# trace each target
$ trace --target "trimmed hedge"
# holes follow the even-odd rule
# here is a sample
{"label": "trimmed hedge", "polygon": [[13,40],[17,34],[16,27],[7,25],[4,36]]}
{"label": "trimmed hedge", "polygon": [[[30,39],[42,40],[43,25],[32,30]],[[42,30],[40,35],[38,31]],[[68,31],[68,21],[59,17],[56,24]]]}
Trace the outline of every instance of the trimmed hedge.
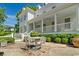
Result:
{"label": "trimmed hedge", "polygon": [[68,44],[68,39],[66,38],[62,38],[62,43]]}
{"label": "trimmed hedge", "polygon": [[7,37],[6,39],[8,43],[14,43],[15,41],[15,39],[10,37]]}
{"label": "trimmed hedge", "polygon": [[4,36],[12,33],[10,32],[6,32],[2,31],[4,32],[0,32],[0,36]]}
{"label": "trimmed hedge", "polygon": [[29,35],[32,37],[36,37],[40,36],[40,33],[36,32],[33,32]]}
{"label": "trimmed hedge", "polygon": [[9,43],[14,43],[15,41],[15,39],[10,37],[0,37],[0,42],[4,41],[2,42],[7,41]]}
{"label": "trimmed hedge", "polygon": [[69,44],[74,44],[72,43],[73,39],[74,38],[72,38],[70,39],[69,40]]}
{"label": "trimmed hedge", "polygon": [[55,40],[55,42],[60,43],[61,43],[61,38],[57,37]]}
{"label": "trimmed hedge", "polygon": [[51,42],[51,38],[49,37],[48,36],[46,41],[48,42]]}
{"label": "trimmed hedge", "polygon": [[63,43],[68,44],[72,44],[72,38],[77,37],[79,37],[79,34],[70,34],[66,33],[54,34],[41,34],[37,32],[32,32],[31,35],[33,37],[39,37],[43,36],[47,38],[46,41],[48,42],[52,42]]}

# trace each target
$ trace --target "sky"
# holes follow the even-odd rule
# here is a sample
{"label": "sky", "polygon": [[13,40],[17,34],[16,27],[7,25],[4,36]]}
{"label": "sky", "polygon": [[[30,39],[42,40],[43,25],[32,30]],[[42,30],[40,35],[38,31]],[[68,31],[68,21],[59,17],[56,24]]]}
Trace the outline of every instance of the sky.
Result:
{"label": "sky", "polygon": [[17,21],[16,20],[16,14],[19,10],[28,5],[32,5],[36,6],[39,5],[43,5],[40,3],[0,3],[0,8],[5,8],[5,13],[7,16],[8,17],[4,23],[6,25],[14,26],[15,25]]}

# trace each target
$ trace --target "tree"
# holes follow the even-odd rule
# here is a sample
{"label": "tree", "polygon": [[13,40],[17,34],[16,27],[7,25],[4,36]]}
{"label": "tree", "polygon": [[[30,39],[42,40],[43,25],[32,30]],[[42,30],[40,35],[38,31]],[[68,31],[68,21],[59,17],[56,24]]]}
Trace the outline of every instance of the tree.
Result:
{"label": "tree", "polygon": [[28,7],[33,10],[35,11],[39,8],[38,7],[31,5],[28,6]]}
{"label": "tree", "polygon": [[19,23],[15,24],[15,32],[18,33],[19,31]]}
{"label": "tree", "polygon": [[6,18],[8,17],[5,15],[5,9],[1,8],[0,9],[0,25],[4,23],[5,19]]}
{"label": "tree", "polygon": [[0,9],[0,34],[3,30],[4,32],[4,25],[3,24],[5,20],[5,18],[7,18],[5,14],[5,9],[1,8]]}
{"label": "tree", "polygon": [[17,15],[16,16],[17,20],[16,18],[17,22],[15,25],[15,32],[18,33],[19,31],[19,19]]}

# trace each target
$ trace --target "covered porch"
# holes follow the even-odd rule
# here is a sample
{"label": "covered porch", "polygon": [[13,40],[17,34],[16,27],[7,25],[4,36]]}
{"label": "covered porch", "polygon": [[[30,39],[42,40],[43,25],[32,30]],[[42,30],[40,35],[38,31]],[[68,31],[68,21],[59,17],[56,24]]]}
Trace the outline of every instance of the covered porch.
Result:
{"label": "covered porch", "polygon": [[39,16],[33,20],[30,21],[29,26],[29,32],[32,31],[43,33],[47,33],[58,32],[74,32],[72,31],[76,30],[77,25],[76,27],[77,23],[77,12],[78,14],[77,8],[78,10],[77,6],[73,6],[59,11],[55,13],[54,13],[51,11],[47,13],[40,16]]}

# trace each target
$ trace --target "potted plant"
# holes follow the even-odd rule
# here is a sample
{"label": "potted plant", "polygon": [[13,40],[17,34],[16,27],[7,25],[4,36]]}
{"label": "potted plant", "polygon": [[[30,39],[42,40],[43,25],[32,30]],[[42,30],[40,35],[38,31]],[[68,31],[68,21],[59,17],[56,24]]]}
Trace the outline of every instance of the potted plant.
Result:
{"label": "potted plant", "polygon": [[7,40],[3,39],[0,40],[0,45],[2,46],[6,46],[7,44]]}
{"label": "potted plant", "polygon": [[72,41],[74,47],[75,47],[79,48],[79,34],[73,34],[73,38],[74,37]]}

